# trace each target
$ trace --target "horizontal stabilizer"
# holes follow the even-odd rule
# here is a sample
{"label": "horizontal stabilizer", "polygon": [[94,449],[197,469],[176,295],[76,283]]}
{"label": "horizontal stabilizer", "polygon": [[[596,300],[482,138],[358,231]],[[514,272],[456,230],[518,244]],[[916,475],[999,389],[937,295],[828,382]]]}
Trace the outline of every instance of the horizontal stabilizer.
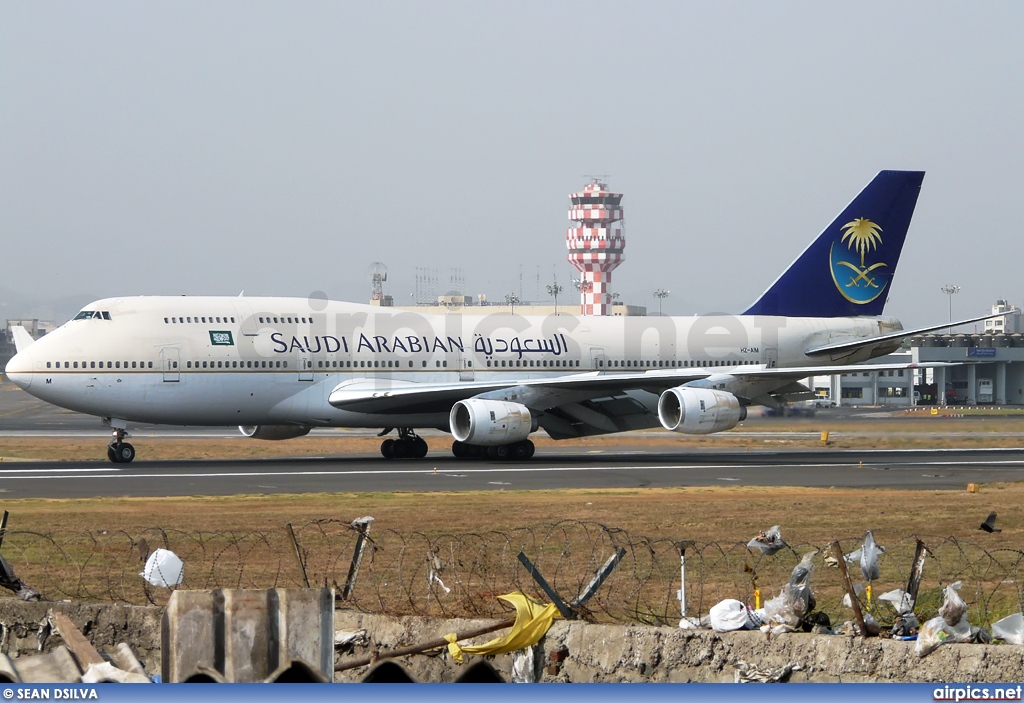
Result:
{"label": "horizontal stabilizer", "polygon": [[884,346],[898,348],[904,339],[920,334],[932,332],[937,330],[960,326],[998,317],[1003,317],[1007,313],[999,313],[959,321],[910,330],[902,330],[898,332],[868,338],[830,344],[812,348],[805,351],[805,355],[812,357],[826,355],[845,356],[862,349]]}
{"label": "horizontal stabilizer", "polygon": [[11,331],[17,352],[21,352],[29,346],[35,341],[26,329],[25,327],[18,325],[11,326]]}

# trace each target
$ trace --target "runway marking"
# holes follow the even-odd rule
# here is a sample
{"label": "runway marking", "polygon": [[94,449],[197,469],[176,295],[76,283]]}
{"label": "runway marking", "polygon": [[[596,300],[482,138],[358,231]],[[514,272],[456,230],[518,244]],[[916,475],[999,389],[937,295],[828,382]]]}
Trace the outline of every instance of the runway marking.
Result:
{"label": "runway marking", "polygon": [[[39,474],[47,471],[58,472],[116,472],[102,474],[88,473],[79,477],[85,479],[172,478],[219,478],[270,477],[396,475],[434,475],[433,469],[396,469],[289,471],[197,472],[163,473],[142,473],[132,474],[120,473],[123,469],[98,469],[66,469],[14,470],[22,474]],[[746,470],[766,468],[755,463],[728,465],[709,463],[705,464],[637,465],[569,467],[505,467],[450,470],[440,469],[436,475],[461,478],[477,474],[575,472],[711,469]],[[1001,460],[981,462],[923,462],[886,463],[889,467],[964,466],[971,468],[1024,466],[1024,460]],[[830,468],[872,468],[852,463],[806,463],[802,464],[780,464],[769,468],[807,469]],[[0,481],[6,478],[19,480],[32,479],[42,480],[69,478],[61,475],[43,475],[9,476],[6,471],[0,473]]]}
{"label": "runway marking", "polygon": [[115,468],[100,467],[90,468],[65,468],[43,469],[21,468],[9,468],[5,467],[0,470],[0,475],[6,475],[20,473],[84,473],[107,472],[118,472],[123,469]]}

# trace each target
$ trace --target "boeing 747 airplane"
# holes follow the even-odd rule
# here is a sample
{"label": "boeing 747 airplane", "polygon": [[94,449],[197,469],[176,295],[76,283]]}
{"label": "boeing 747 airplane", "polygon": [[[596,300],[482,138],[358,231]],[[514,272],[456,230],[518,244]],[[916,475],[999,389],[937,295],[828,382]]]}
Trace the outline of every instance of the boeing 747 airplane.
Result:
{"label": "boeing 747 airplane", "polygon": [[428,449],[415,430],[431,427],[452,433],[454,456],[529,459],[535,450],[529,436],[541,428],[554,439],[575,438],[660,426],[677,433],[704,434],[728,430],[743,420],[750,404],[771,405],[811,396],[799,380],[812,375],[909,368],[908,364],[850,365],[893,352],[910,335],[948,327],[950,322],[906,332],[897,320],[881,317],[923,179],[923,172],[881,171],[743,315],[614,317],[428,314],[345,302],[283,297],[122,297],[99,300],[85,307],[75,318],[36,342],[16,330],[17,353],[6,367],[6,375],[22,389],[49,403],[102,418],[113,429],[107,455],[112,462],[132,462],[136,449],[125,440],[132,423],[221,426],[238,425],[243,434],[257,439],[280,440],[303,436],[316,427],[380,428],[382,437],[397,429],[397,439],[384,438],[380,451],[386,458],[421,458]]}

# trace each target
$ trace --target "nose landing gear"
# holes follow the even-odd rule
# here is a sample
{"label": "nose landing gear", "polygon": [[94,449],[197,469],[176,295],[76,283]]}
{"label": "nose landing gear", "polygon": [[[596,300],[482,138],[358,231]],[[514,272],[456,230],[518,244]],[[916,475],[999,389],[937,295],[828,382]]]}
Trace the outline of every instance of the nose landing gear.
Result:
{"label": "nose landing gear", "polygon": [[110,461],[114,463],[129,463],[133,461],[136,455],[136,451],[132,444],[124,441],[129,435],[125,429],[119,428],[115,428],[113,434],[113,440],[108,444],[107,451],[107,456]]}

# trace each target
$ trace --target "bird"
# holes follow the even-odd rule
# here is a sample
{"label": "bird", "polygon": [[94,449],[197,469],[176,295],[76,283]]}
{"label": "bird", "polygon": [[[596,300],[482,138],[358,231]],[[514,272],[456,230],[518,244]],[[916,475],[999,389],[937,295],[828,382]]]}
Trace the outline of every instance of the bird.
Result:
{"label": "bird", "polygon": [[1001,532],[1001,529],[995,527],[995,523],[997,516],[997,512],[991,512],[985,520],[979,527],[979,529],[989,533],[997,532]]}

